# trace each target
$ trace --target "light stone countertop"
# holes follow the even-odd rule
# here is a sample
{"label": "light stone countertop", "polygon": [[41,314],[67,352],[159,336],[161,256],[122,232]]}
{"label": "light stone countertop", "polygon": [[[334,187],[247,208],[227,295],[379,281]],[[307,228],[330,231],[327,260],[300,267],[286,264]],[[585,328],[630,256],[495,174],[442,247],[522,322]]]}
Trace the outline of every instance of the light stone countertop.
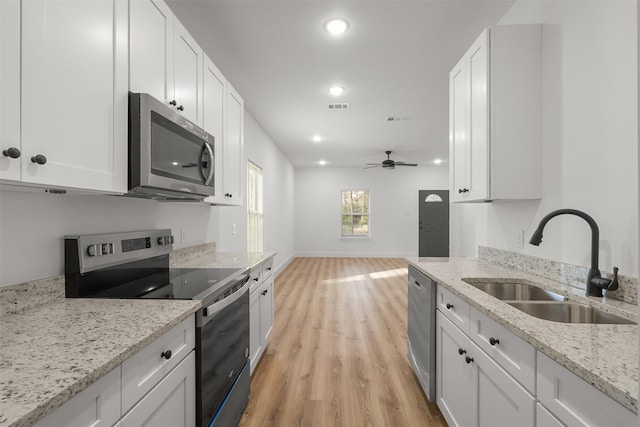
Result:
{"label": "light stone countertop", "polygon": [[[114,299],[64,299],[64,276],[57,276],[23,284],[0,288],[0,357],[0,427],[23,427],[32,425],[115,368],[128,358],[167,332],[201,307],[201,302],[188,300]],[[236,252],[215,252],[215,245],[205,244],[176,250],[171,255],[170,266],[182,268],[252,268],[274,256],[275,252],[246,253]]]}
{"label": "light stone countertop", "polygon": [[181,300],[60,299],[22,313],[3,315],[0,324],[0,426],[30,426],[118,366],[125,360],[167,332],[201,307],[200,301]]}
{"label": "light stone countertop", "polygon": [[477,309],[525,340],[539,350],[633,412],[638,413],[638,325],[570,324],[547,321],[530,316],[464,282],[462,278],[519,278],[537,282],[545,288],[566,296],[572,301],[589,304],[624,317],[637,321],[637,306],[606,298],[585,297],[584,292],[548,279],[499,266],[482,260],[454,258],[406,258],[410,263]]}

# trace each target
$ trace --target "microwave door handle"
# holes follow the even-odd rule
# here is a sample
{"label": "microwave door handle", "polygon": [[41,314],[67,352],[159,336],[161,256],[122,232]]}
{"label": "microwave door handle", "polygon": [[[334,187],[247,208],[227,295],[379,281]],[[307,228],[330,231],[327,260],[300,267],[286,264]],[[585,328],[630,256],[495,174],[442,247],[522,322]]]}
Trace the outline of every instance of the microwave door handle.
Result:
{"label": "microwave door handle", "polygon": [[198,167],[198,171],[202,182],[205,183],[206,179],[204,175],[202,166],[203,164],[202,157],[206,148],[207,144],[205,143],[204,143],[201,149],[199,154]]}
{"label": "microwave door handle", "polygon": [[215,169],[214,160],[215,162],[213,150],[210,145],[210,144],[205,142],[204,147],[208,154],[209,162],[209,173],[206,179],[205,180],[203,175],[204,184],[208,186],[210,185],[212,180],[214,176]]}

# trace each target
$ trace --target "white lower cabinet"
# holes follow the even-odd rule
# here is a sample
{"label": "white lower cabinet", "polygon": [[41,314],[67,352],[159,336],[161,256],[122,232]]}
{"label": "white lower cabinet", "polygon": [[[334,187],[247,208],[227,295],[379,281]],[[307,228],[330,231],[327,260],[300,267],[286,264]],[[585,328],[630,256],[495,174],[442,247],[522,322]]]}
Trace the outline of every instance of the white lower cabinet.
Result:
{"label": "white lower cabinet", "polygon": [[273,259],[271,258],[256,267],[252,268],[251,277],[255,284],[250,291],[250,369],[252,374],[263,354],[268,342],[272,329],[274,317],[274,278],[271,271]]}
{"label": "white lower cabinet", "polygon": [[196,418],[195,409],[195,351],[191,351],[185,359],[153,388],[151,392],[135,405],[131,411],[121,419],[121,427],[158,426],[187,427],[194,427]]}
{"label": "white lower cabinet", "polygon": [[562,423],[543,406],[539,403],[537,403],[536,408],[536,427],[564,427],[566,426]]}
{"label": "white lower cabinet", "polygon": [[195,315],[193,315],[157,339],[93,384],[35,424],[36,427],[96,427],[170,426],[175,427],[195,425],[195,334]]}
{"label": "white lower cabinet", "polygon": [[[542,353],[538,352],[537,356],[538,364],[537,370],[538,400],[564,426],[595,426],[620,427],[637,426],[637,416],[630,411]],[[556,424],[538,424],[539,427]]]}
{"label": "white lower cabinet", "polygon": [[109,427],[119,420],[121,412],[121,368],[117,367],[109,373],[35,424],[35,427]]}
{"label": "white lower cabinet", "polygon": [[463,427],[469,426],[488,427],[534,426],[536,399],[531,395],[506,372],[501,368],[450,321],[442,313],[436,311],[436,341],[437,403],[449,425]]}

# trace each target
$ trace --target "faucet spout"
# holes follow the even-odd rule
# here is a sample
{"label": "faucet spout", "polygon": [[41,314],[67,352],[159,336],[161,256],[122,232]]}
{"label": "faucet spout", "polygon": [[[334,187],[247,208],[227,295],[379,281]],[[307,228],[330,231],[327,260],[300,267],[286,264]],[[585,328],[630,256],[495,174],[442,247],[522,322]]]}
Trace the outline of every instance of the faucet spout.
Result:
{"label": "faucet spout", "polygon": [[606,278],[602,278],[601,273],[598,267],[599,255],[599,229],[594,219],[589,215],[581,211],[573,209],[560,209],[551,212],[542,218],[538,226],[531,237],[529,243],[538,247],[542,241],[544,226],[553,218],[557,216],[566,214],[578,216],[586,221],[589,225],[591,229],[591,265],[587,275],[586,292],[587,296],[592,296],[603,297],[602,289],[613,290],[617,289],[618,285],[617,274],[618,268],[614,266],[614,279],[612,280]]}

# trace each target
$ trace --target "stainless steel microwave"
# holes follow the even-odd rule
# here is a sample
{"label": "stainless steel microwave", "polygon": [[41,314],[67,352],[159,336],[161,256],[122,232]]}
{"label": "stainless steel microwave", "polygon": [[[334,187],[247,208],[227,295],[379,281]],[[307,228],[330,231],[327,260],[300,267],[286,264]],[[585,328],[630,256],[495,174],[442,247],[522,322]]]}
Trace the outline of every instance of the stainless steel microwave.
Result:
{"label": "stainless steel microwave", "polygon": [[167,105],[147,94],[141,93],[129,93],[129,141],[128,196],[156,199],[186,201],[199,201],[214,193],[214,137],[182,116]]}

